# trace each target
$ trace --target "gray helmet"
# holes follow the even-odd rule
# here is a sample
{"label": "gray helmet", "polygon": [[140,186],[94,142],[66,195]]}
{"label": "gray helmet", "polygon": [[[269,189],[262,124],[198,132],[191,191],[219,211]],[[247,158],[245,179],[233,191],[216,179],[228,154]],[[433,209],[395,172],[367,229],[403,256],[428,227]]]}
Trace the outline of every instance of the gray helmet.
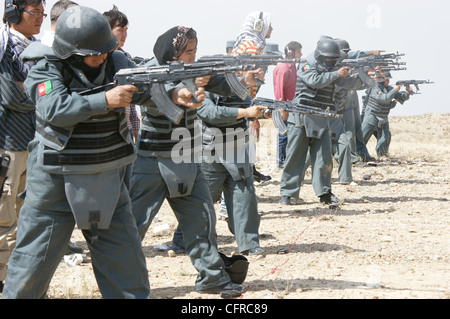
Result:
{"label": "gray helmet", "polygon": [[315,59],[317,59],[320,57],[334,58],[338,58],[342,55],[341,54],[339,46],[336,41],[329,39],[325,39],[318,42],[314,55]]}
{"label": "gray helmet", "polygon": [[73,6],[62,13],[57,22],[54,41],[52,47],[56,55],[62,59],[66,59],[73,55],[88,56],[94,56],[103,54],[112,51],[116,48],[118,43],[106,18],[99,12],[91,8],[80,6]]}
{"label": "gray helmet", "polygon": [[339,48],[343,51],[351,51],[351,49],[349,44],[346,40],[338,38],[334,39],[338,44]]}

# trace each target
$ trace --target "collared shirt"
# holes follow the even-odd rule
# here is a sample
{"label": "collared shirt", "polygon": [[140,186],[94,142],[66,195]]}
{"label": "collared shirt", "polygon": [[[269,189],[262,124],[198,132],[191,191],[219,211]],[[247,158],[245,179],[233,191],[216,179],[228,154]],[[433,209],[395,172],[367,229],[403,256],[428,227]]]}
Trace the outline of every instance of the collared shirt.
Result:
{"label": "collared shirt", "polygon": [[[35,130],[35,114],[34,105],[17,83],[18,82],[23,82],[27,75],[29,69],[29,65],[23,65],[22,71],[14,70],[13,63],[17,64],[18,55],[21,53],[22,47],[25,47],[35,39],[27,39],[21,34],[4,27],[2,29],[2,45],[0,49],[2,51],[0,65],[0,148],[12,151],[23,151],[27,150],[28,143],[34,138]],[[15,37],[13,42],[12,37]]]}
{"label": "collared shirt", "polygon": [[125,108],[125,113],[126,115],[128,128],[134,133],[132,134],[139,133],[138,132],[140,128],[140,118],[139,118],[136,110],[135,105],[130,105],[129,107]]}
{"label": "collared shirt", "polygon": [[287,63],[279,63],[273,71],[273,78],[274,96],[276,100],[288,101],[292,101],[295,95],[296,86],[297,70],[295,64]]}

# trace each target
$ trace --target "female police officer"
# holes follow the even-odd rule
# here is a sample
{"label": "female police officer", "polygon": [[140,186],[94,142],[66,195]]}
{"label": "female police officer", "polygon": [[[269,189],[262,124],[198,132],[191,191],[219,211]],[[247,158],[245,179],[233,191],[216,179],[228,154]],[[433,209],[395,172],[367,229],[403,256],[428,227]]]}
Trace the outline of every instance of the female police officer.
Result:
{"label": "female police officer", "polygon": [[[28,48],[23,57],[38,61],[25,82],[25,89],[36,105],[37,121],[36,137],[29,146],[27,186],[25,202],[18,222],[17,245],[12,253],[2,298],[42,298],[45,294],[54,272],[63,256],[76,221],[87,241],[92,257],[92,263],[97,282],[104,298],[147,298],[150,290],[145,260],[135,221],[132,215],[130,199],[123,180],[126,165],[135,160],[135,150],[127,127],[124,109],[132,103],[144,105],[151,99],[146,92],[138,93],[136,87],[128,85],[115,87],[110,90],[83,96],[80,91],[110,83],[118,69],[136,67],[121,53],[115,50],[117,42],[106,19],[98,12],[88,7],[71,7],[62,14],[57,23],[53,49],[38,45]],[[172,90],[172,98],[182,98],[187,89]]]}

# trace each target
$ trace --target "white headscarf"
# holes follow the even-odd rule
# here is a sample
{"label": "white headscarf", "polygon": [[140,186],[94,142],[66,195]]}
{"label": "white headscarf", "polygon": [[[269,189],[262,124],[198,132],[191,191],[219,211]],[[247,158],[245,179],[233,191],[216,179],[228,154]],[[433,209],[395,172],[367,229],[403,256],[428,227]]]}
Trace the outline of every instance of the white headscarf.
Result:
{"label": "white headscarf", "polygon": [[264,21],[262,31],[258,32],[254,30],[254,26],[256,21],[260,20],[261,11],[256,11],[251,13],[246,17],[245,21],[240,30],[238,34],[237,39],[234,45],[233,50],[234,51],[237,49],[241,42],[246,41],[253,41],[260,51],[263,51],[266,45],[266,36],[270,26],[271,25],[270,14],[266,12],[262,12],[262,20]]}

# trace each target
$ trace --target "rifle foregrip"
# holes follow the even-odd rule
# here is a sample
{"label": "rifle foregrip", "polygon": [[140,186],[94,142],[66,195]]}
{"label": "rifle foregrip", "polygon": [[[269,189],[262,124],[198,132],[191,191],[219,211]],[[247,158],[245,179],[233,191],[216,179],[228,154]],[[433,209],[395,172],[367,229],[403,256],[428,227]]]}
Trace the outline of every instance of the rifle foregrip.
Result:
{"label": "rifle foregrip", "polygon": [[163,114],[171,121],[176,124],[179,124],[184,114],[184,112],[181,108],[174,104],[168,95],[167,91],[165,89],[164,83],[156,83],[152,84],[150,89],[152,97],[159,111]]}

